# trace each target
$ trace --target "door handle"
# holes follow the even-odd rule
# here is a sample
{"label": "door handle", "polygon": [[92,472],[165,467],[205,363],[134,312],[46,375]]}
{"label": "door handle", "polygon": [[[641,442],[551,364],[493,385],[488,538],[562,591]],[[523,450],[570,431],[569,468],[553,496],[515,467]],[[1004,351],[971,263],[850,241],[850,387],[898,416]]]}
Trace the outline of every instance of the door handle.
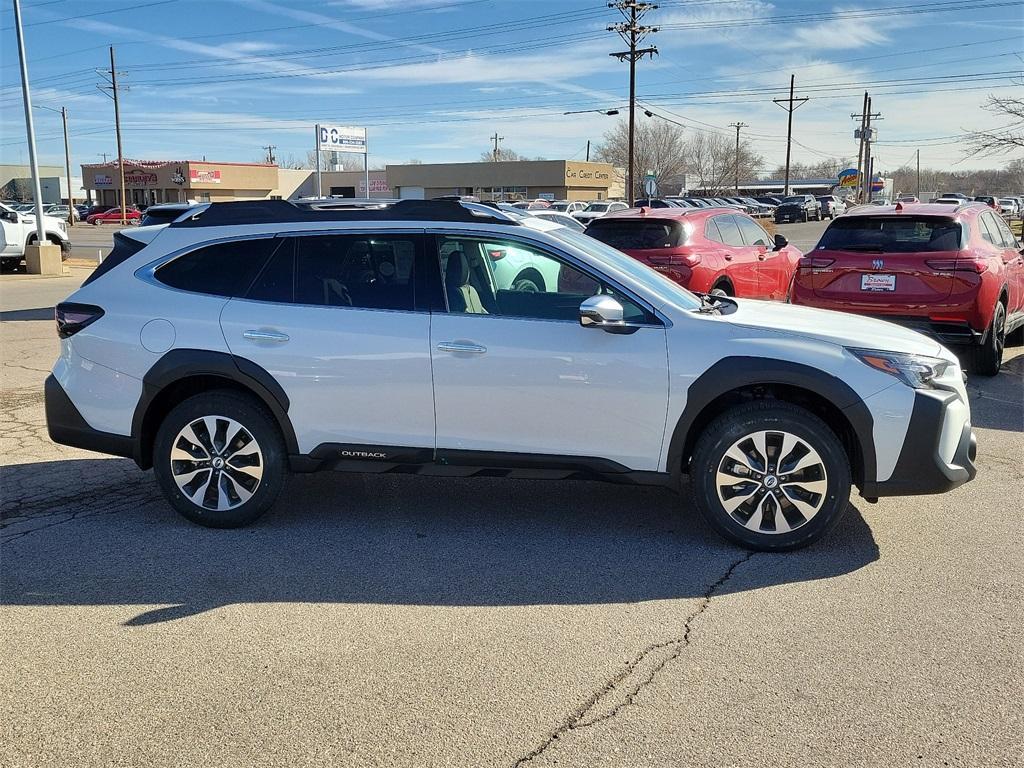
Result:
{"label": "door handle", "polygon": [[724,259],[728,261],[731,261],[733,258],[734,257],[730,254],[724,254]]}
{"label": "door handle", "polygon": [[457,342],[441,342],[437,344],[437,349],[444,352],[482,354],[487,351],[486,346],[469,343]]}
{"label": "door handle", "polygon": [[289,341],[290,337],[284,333],[266,330],[261,330],[251,329],[243,332],[243,338],[254,341],[263,341],[281,343]]}

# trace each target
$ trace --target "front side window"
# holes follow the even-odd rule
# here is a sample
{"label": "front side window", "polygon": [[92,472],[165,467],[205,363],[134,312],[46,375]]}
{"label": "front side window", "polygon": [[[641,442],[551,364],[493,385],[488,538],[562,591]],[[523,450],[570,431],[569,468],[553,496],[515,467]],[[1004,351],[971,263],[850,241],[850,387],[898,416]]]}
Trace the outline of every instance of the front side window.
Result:
{"label": "front side window", "polygon": [[766,232],[756,223],[753,220],[743,216],[733,216],[738,224],[745,244],[749,246],[763,246],[767,247],[769,243],[769,238]]}
{"label": "front side window", "polygon": [[158,281],[173,288],[190,292],[229,297],[243,296],[273,250],[281,243],[272,237],[248,240],[239,240],[208,245],[174,259],[156,270],[155,276]]}
{"label": "front side window", "polygon": [[580,303],[592,295],[612,295],[624,306],[624,319],[628,322],[649,322],[653,320],[644,309],[601,280],[583,272],[562,259],[528,244],[509,240],[447,236],[438,238],[438,249],[449,313],[468,314],[578,322]]}
{"label": "front side window", "polygon": [[412,311],[415,307],[413,275],[418,239],[409,235],[310,235],[296,238],[294,301],[301,304],[356,308]]}

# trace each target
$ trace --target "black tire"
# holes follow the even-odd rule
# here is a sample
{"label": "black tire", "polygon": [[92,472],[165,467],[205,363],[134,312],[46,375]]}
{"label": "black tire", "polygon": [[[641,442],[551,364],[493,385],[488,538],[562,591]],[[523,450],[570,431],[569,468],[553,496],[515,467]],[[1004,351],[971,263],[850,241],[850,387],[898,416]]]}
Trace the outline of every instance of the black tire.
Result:
{"label": "black tire", "polygon": [[536,293],[543,293],[545,289],[543,278],[538,274],[532,270],[525,270],[512,281],[511,289],[514,291]]}
{"label": "black tire", "polygon": [[[287,453],[278,427],[273,418],[256,398],[231,390],[212,390],[188,398],[171,410],[160,425],[154,442],[153,459],[155,476],[167,500],[184,517],[197,524],[214,528],[237,528],[255,521],[274,503],[283,486],[287,464]],[[184,447],[194,456],[213,453],[203,446],[212,443],[215,450],[228,436],[228,419],[237,422],[254,442],[263,460],[258,462],[242,453],[253,449],[243,434],[235,444],[244,448],[233,456],[228,455],[229,446],[225,446],[217,456],[228,456],[223,469],[216,471],[210,461],[171,461],[172,444],[177,440],[179,449]],[[208,488],[199,502],[225,499],[234,506],[221,510],[195,502],[186,492],[190,486],[180,487],[175,474],[176,469],[180,480],[195,472],[192,490],[197,498],[203,488]],[[204,417],[219,417],[224,420],[215,422],[217,433],[211,441],[209,431],[197,425]],[[189,441],[180,442],[182,429],[195,424],[194,434],[200,442],[189,449]],[[250,475],[238,467],[259,468],[263,471],[255,485],[248,485]],[[210,477],[203,472],[215,474],[218,483],[210,488]],[[239,488],[243,494],[252,491],[252,496],[242,502]],[[220,473],[232,479],[226,483]]]}
{"label": "black tire", "polygon": [[986,332],[984,343],[970,348],[971,369],[977,374],[983,376],[994,376],[999,373],[1006,339],[1005,329],[1006,313],[1004,306],[1001,301],[996,303],[992,322]]}
{"label": "black tire", "polygon": [[[837,524],[849,505],[851,474],[849,460],[836,434],[819,418],[803,408],[782,401],[760,400],[736,407],[714,419],[699,437],[691,459],[691,476],[698,509],[710,525],[725,538],[753,551],[787,551],[807,546],[823,536]],[[730,458],[725,455],[735,444],[754,446],[746,441],[746,437],[764,431],[767,456],[762,457],[762,469],[768,470],[760,479],[737,477],[738,483],[723,488],[724,491],[755,489],[750,497],[738,492],[729,497],[736,500],[742,496],[751,500],[742,502],[733,515],[727,510],[715,478]],[[812,456],[813,465],[776,477],[780,466],[771,463],[779,459],[786,461],[784,467],[799,467],[805,456]],[[799,442],[780,457],[785,432]],[[756,514],[761,516],[757,531],[744,525],[743,518],[752,523]],[[806,516],[794,501],[817,509]],[[822,487],[823,493],[808,493],[807,487]],[[734,476],[731,467],[739,466],[735,461],[726,474]],[[763,459],[768,458],[768,467],[763,467]],[[761,453],[754,448],[754,456],[761,457]],[[801,448],[810,449],[800,455]]]}
{"label": "black tire", "polygon": [[717,285],[710,291],[710,295],[714,296],[725,297],[729,297],[733,295],[730,293],[729,286],[723,283]]}
{"label": "black tire", "polygon": [[0,259],[0,271],[8,272],[9,271],[15,271],[20,267],[21,257],[17,257],[15,258],[6,258]]}

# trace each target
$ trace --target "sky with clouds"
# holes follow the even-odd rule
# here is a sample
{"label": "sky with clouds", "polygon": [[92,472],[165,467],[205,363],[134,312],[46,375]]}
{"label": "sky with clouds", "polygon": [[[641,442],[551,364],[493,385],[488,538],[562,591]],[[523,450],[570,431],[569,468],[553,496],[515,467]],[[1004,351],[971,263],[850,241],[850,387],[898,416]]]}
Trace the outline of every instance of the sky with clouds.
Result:
{"label": "sky with clouds", "polygon": [[[100,88],[112,43],[125,90],[121,103],[125,155],[129,158],[260,161],[271,143],[278,158],[302,158],[312,145],[314,122],[367,126],[373,166],[416,159],[426,162],[473,161],[491,146],[488,136],[499,133],[504,146],[531,157],[583,159],[588,139],[597,143],[617,118],[595,112],[565,115],[566,111],[623,109],[628,101],[628,65],[608,55],[624,45],[607,27],[622,17],[598,0],[139,0],[23,0],[23,17],[41,162],[61,163],[64,155],[59,115],[42,107],[68,107],[74,163],[95,162],[116,153],[112,101]],[[881,113],[876,168],[894,168],[911,160],[919,147],[924,167],[955,168],[997,167],[1013,157],[964,158],[962,133],[1005,124],[981,108],[989,94],[1010,95],[1024,92],[1024,3],[999,0],[872,0],[863,3],[793,2],[754,0],[663,0],[643,21],[660,29],[648,38],[660,54],[638,64],[637,99],[644,108],[693,130],[734,136],[729,124],[742,120],[745,135],[772,168],[785,158],[786,112],[772,101],[787,95],[790,75],[796,75],[796,93],[809,99],[794,115],[794,161],[808,163],[857,155],[850,114],[859,112],[864,90],[872,92],[873,110]],[[0,15],[0,163],[27,161],[12,5],[5,1]]]}

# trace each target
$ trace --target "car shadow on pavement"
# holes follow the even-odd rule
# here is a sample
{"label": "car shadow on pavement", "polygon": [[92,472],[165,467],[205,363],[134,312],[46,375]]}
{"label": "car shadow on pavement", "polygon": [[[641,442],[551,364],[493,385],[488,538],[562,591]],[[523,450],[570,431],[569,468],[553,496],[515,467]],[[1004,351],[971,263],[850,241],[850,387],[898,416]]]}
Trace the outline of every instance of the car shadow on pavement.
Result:
{"label": "car shadow on pavement", "polygon": [[49,307],[18,310],[12,310],[0,311],[0,321],[6,322],[15,321],[29,321],[50,320],[54,320],[54,306]]}
{"label": "car shadow on pavement", "polygon": [[[332,473],[291,477],[276,507],[253,526],[236,530],[210,530],[187,523],[162,500],[153,478],[122,459],[86,459],[2,467],[1,481],[16,493],[4,499],[4,528],[0,530],[0,604],[28,606],[79,605],[126,605],[144,609],[124,624],[135,626],[180,619],[231,604],[278,602],[478,606],[616,603],[703,596],[747,553],[721,540],[699,518],[687,493],[577,481],[552,482],[492,479],[447,479],[394,475],[348,475]],[[859,511],[853,504],[835,531],[817,545],[794,553],[757,555],[744,564],[743,579],[720,583],[714,594],[837,577],[879,559],[879,548]],[[21,493],[38,479],[63,475],[77,479],[63,491],[42,495]]]}

